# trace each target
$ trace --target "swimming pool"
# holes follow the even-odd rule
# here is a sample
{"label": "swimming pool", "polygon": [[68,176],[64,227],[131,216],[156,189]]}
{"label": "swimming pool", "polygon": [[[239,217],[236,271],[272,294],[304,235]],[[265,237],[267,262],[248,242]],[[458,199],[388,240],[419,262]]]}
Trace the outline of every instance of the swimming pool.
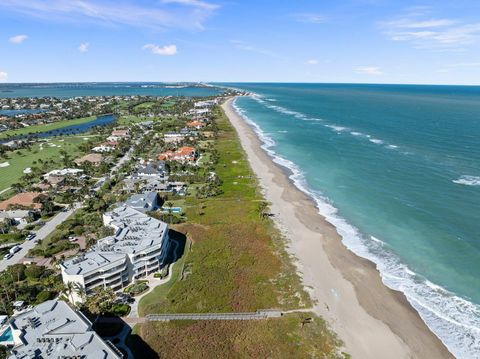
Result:
{"label": "swimming pool", "polygon": [[171,209],[168,207],[163,207],[161,208],[162,212],[167,213],[171,212],[170,211],[170,209],[172,213],[181,213],[182,208],[180,207],[172,207]]}
{"label": "swimming pool", "polygon": [[0,336],[0,344],[5,343],[12,343],[13,341],[13,335],[12,331],[10,327],[8,327]]}

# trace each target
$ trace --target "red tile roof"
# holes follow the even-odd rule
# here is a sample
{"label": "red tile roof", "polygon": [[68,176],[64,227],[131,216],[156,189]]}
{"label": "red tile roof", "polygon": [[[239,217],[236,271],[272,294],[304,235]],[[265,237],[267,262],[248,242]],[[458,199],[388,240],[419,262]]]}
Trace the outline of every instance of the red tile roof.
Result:
{"label": "red tile roof", "polygon": [[26,192],[17,194],[10,198],[4,201],[0,202],[0,210],[8,210],[9,207],[13,205],[13,206],[18,205],[26,207],[30,207],[32,208],[39,209],[43,206],[39,203],[32,202],[42,193],[36,192]]}

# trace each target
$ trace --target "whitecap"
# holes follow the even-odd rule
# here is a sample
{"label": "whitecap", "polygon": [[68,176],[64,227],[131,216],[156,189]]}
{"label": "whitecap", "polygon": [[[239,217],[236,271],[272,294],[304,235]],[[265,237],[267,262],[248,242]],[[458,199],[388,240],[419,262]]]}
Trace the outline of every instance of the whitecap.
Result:
{"label": "whitecap", "polygon": [[[262,147],[272,158],[274,162],[289,169],[292,173],[289,177],[297,188],[312,198],[316,203],[319,213],[330,223],[335,226],[345,246],[357,255],[370,260],[375,264],[380,273],[383,283],[392,289],[402,291],[413,307],[417,310],[424,321],[454,355],[460,358],[477,358],[480,351],[480,306],[458,296],[427,280],[407,267],[399,258],[390,251],[383,241],[373,236],[368,239],[360,233],[358,229],[350,224],[342,217],[338,213],[331,201],[320,192],[310,189],[307,183],[303,172],[295,163],[278,155],[272,148],[276,143],[234,103],[234,107],[237,111],[253,129],[263,143]],[[480,182],[480,177],[469,176],[468,181],[476,180]]]}
{"label": "whitecap", "polygon": [[374,138],[370,138],[369,141],[375,144],[383,144],[384,142],[382,140]]}
{"label": "whitecap", "polygon": [[347,128],[342,126],[334,125],[326,125],[324,126],[333,130],[338,133],[345,131]]}
{"label": "whitecap", "polygon": [[459,179],[453,180],[452,181],[453,183],[470,186],[480,186],[480,176],[463,175],[458,178]]}

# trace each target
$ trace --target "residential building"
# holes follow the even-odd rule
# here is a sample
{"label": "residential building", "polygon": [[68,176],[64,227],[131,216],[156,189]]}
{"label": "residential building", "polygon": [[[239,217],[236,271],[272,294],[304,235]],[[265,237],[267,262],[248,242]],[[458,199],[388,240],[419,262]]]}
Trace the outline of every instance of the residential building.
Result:
{"label": "residential building", "polygon": [[[111,288],[116,291],[120,290],[136,279],[158,271],[162,268],[168,252],[170,244],[167,224],[126,205],[122,205],[103,215],[104,225],[113,228],[114,234],[99,240],[90,251],[61,263],[62,280],[66,283],[73,282],[87,295],[91,294],[96,287]],[[79,293],[73,293],[74,301],[81,302],[85,298]]]}
{"label": "residential building", "polygon": [[111,152],[115,150],[118,145],[118,142],[116,141],[109,141],[102,143],[92,149],[92,151],[97,152],[103,153],[104,152]]}
{"label": "residential building", "polygon": [[157,178],[162,179],[166,176],[167,172],[166,167],[164,161],[156,161],[154,162],[147,162],[138,166],[136,170],[132,175],[134,177],[142,177]]}
{"label": "residential building", "polygon": [[160,160],[165,160],[176,161],[184,163],[193,162],[196,160],[197,156],[197,152],[195,148],[187,146],[184,146],[179,148],[176,152],[170,151],[165,152],[160,154],[157,158]]}
{"label": "residential building", "polygon": [[88,154],[80,158],[74,160],[75,164],[80,165],[81,165],[86,162],[89,162],[96,166],[100,165],[103,159],[103,157],[101,154],[95,153],[91,153],[93,154]]}
{"label": "residential building", "polygon": [[160,207],[158,194],[154,191],[140,194],[136,194],[127,199],[128,200],[124,203],[128,206],[140,212],[144,213],[148,211],[155,211]]}
{"label": "residential building", "polygon": [[23,311],[12,317],[9,324],[12,331],[14,345],[8,359],[20,359],[33,358],[56,359],[78,358],[87,359],[120,359],[124,357],[112,343],[103,340],[92,328],[92,324],[82,313],[71,308],[66,302],[57,300],[50,300],[40,304],[29,310]]}
{"label": "residential building", "polygon": [[110,136],[106,139],[109,141],[118,141],[122,139],[130,137],[129,136],[129,130],[127,129],[117,129],[113,131],[112,130],[111,136]]}
{"label": "residential building", "polygon": [[15,207],[39,209],[43,208],[41,203],[36,203],[35,200],[43,193],[37,192],[25,192],[23,193],[19,193],[8,199],[0,202],[0,210],[5,211],[13,207]]}
{"label": "residential building", "polygon": [[206,126],[206,124],[198,121],[192,121],[185,124],[190,128],[194,128],[198,130]]}
{"label": "residential building", "polygon": [[33,211],[31,210],[22,210],[18,209],[20,210],[12,210],[0,211],[0,222],[7,222],[11,223],[15,225],[20,224],[26,224],[29,218],[33,219],[35,215]]}
{"label": "residential building", "polygon": [[168,132],[163,135],[165,144],[166,143],[177,143],[185,139],[186,135],[182,133],[174,132]]}

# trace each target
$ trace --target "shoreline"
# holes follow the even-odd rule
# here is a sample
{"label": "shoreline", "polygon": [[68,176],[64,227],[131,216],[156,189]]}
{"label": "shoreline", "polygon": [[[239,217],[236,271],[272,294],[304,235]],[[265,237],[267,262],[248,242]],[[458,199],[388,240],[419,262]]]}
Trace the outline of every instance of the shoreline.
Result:
{"label": "shoreline", "polygon": [[271,157],[261,148],[262,143],[252,129],[232,106],[232,97],[221,106],[238,135],[251,167],[258,179],[266,200],[271,203],[271,212],[275,214],[274,220],[276,225],[284,234],[287,239],[287,250],[293,256],[305,286],[315,302],[315,313],[326,320],[344,342],[347,352],[355,358],[377,358],[381,357],[396,358],[454,358],[445,346],[426,325],[402,293],[390,289],[384,285],[374,264],[368,260],[357,256],[343,245],[341,237],[334,226],[326,221],[318,212],[313,200],[297,188],[288,177],[284,168],[274,163]]}

